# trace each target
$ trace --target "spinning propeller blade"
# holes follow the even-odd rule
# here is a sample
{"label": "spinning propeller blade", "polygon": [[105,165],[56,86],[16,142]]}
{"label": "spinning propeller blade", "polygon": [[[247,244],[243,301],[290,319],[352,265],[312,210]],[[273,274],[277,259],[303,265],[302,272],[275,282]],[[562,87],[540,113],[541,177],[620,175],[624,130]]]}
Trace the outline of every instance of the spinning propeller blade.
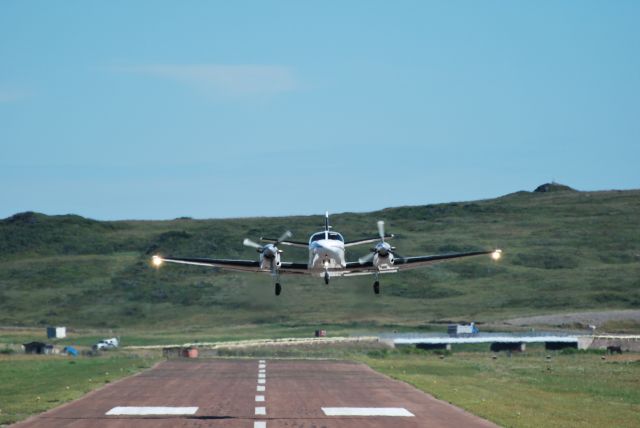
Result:
{"label": "spinning propeller blade", "polygon": [[247,238],[245,238],[243,242],[243,245],[254,248],[260,250],[264,249],[263,248],[263,246]]}

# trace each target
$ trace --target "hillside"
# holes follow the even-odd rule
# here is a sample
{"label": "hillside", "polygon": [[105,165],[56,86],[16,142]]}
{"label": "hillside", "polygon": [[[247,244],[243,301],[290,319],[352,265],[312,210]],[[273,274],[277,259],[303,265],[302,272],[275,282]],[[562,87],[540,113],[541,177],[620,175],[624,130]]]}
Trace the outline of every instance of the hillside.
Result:
{"label": "hillside", "polygon": [[[217,220],[125,221],[100,222],[72,215],[54,216],[25,212],[0,221],[0,325],[35,326],[49,324],[99,328],[156,327],[179,330],[189,326],[268,325],[286,328],[302,325],[382,326],[421,325],[434,321],[452,319],[485,321],[566,311],[639,308],[640,304],[640,191],[577,192],[571,189],[548,192],[518,192],[491,200],[393,208],[365,214],[344,213],[331,216],[332,225],[349,239],[375,235],[377,219],[384,219],[400,255],[411,255],[499,247],[504,250],[504,258],[497,264],[486,258],[449,263],[382,277],[382,296],[372,294],[370,276],[335,280],[327,287],[318,278],[283,277],[283,295],[275,298],[269,276],[220,272],[205,268],[167,265],[158,271],[149,265],[150,254],[157,252],[177,256],[256,257],[255,251],[241,246],[244,237],[274,236],[289,228],[294,232],[294,239],[306,240],[310,233],[322,228],[322,215],[311,216]],[[306,261],[306,250],[285,247],[284,259]],[[353,261],[368,251],[365,245],[346,255]]]}

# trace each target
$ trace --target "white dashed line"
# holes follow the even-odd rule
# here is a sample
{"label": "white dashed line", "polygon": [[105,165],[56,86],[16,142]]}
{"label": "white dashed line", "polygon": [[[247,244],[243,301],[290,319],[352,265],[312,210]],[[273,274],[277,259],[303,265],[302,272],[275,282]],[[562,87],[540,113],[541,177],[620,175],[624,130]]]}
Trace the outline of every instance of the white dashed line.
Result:
{"label": "white dashed line", "polygon": [[267,426],[265,421],[255,421],[254,424],[254,428],[266,428],[266,426]]}
{"label": "white dashed line", "polygon": [[259,379],[264,379],[266,376],[266,374],[264,373],[259,373],[258,376]]}
{"label": "white dashed line", "polygon": [[255,401],[258,402],[264,402],[265,400],[265,399],[264,395],[256,395],[255,397]]}
{"label": "white dashed line", "polygon": [[259,360],[260,365],[261,364],[265,364],[267,362],[264,360]]}
{"label": "white dashed line", "polygon": [[259,373],[265,373],[266,371],[266,369],[259,369]]}
{"label": "white dashed line", "polygon": [[261,385],[257,385],[256,391],[259,392],[264,392],[266,388],[264,387],[266,386]]}
{"label": "white dashed line", "polygon": [[266,379],[258,379],[258,384],[264,384],[266,383]]}
{"label": "white dashed line", "polygon": [[414,415],[404,408],[395,408],[373,407],[368,408],[362,407],[322,407],[322,411],[328,416],[390,416],[409,417],[413,417]]}
{"label": "white dashed line", "polygon": [[262,369],[266,368],[266,364],[259,364],[259,367],[257,368]]}
{"label": "white dashed line", "polygon": [[113,408],[106,413],[106,415],[191,415],[196,413],[199,407],[165,407],[161,406],[155,407],[135,407],[119,406]]}
{"label": "white dashed line", "polygon": [[266,407],[255,407],[255,415],[266,415]]}

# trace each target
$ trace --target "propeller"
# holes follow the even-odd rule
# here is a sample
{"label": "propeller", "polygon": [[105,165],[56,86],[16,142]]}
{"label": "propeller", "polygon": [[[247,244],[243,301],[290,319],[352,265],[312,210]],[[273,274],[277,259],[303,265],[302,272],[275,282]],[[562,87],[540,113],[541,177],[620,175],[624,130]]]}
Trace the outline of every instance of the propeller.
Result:
{"label": "propeller", "polygon": [[377,223],[378,232],[382,242],[384,242],[385,232],[384,221],[380,220]]}
{"label": "propeller", "polygon": [[371,261],[374,257],[376,253],[384,257],[396,249],[385,242],[385,225],[384,221],[380,220],[377,223],[378,232],[381,241],[372,249],[370,253],[364,256],[359,258],[358,261],[361,264],[365,264]]}
{"label": "propeller", "polygon": [[242,244],[248,247],[256,248],[259,252],[263,250],[263,245],[261,245],[255,242],[248,238],[245,238]]}
{"label": "propeller", "polygon": [[267,251],[273,254],[278,250],[276,246],[288,238],[292,236],[292,231],[287,230],[279,237],[275,243],[271,243],[264,245],[259,244],[248,238],[243,239],[243,245],[254,248],[260,253],[264,253],[266,249],[271,251]]}

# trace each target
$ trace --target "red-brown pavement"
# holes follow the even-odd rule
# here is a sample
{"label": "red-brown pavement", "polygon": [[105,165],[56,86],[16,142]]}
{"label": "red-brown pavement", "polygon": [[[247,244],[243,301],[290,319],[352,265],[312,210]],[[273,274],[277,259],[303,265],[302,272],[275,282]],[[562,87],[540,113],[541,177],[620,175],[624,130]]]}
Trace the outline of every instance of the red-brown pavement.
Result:
{"label": "red-brown pavement", "polygon": [[[214,360],[178,360],[166,361],[143,373],[111,384],[80,399],[17,424],[20,428],[33,427],[247,427],[306,427],[496,427],[493,424],[447,403],[438,400],[406,384],[391,379],[374,371],[365,365],[349,362],[309,360],[265,360],[265,392],[257,392],[259,360]],[[176,416],[107,416],[107,412],[116,406],[137,406],[198,407],[196,414]],[[322,407],[402,408],[412,413],[414,417],[382,416],[326,416]],[[264,407],[267,415],[256,415],[256,407]],[[263,395],[265,402],[256,402],[256,395]]]}

